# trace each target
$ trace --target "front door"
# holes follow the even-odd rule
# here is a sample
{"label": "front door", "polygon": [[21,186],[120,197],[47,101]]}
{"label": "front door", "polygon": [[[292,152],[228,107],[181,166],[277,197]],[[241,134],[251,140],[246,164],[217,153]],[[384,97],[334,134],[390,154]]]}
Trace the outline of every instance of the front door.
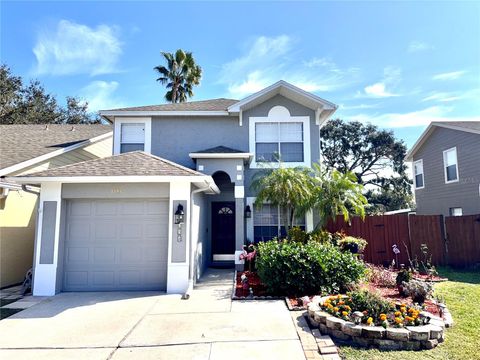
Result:
{"label": "front door", "polygon": [[235,252],[235,202],[212,202],[212,248],[213,260],[233,260],[233,256]]}

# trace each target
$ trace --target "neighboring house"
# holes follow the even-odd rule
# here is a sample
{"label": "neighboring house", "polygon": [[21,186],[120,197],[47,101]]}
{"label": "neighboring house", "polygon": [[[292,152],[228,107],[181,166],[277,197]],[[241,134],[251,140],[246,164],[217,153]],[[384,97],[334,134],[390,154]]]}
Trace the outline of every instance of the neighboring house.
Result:
{"label": "neighboring house", "polygon": [[[40,207],[42,214],[38,221],[34,281],[34,295],[53,295],[58,291],[165,290],[170,293],[183,293],[189,289],[207,266],[241,265],[238,256],[247,240],[262,241],[276,236],[284,224],[278,208],[266,204],[261,210],[254,208],[255,193],[250,187],[253,175],[267,165],[276,166],[275,155],[279,152],[285,166],[309,166],[320,159],[320,127],[336,109],[335,105],[288,83],[281,81],[242,100],[219,99],[102,111],[101,115],[114,124],[114,156],[21,176],[9,179],[24,184],[37,184],[41,186]],[[313,229],[313,218],[311,214],[298,222],[309,230]]]}
{"label": "neighboring house", "polygon": [[0,125],[0,288],[22,282],[27,270],[32,267],[36,217],[39,192],[38,186],[26,186],[23,188],[10,180],[5,180],[5,177],[22,176],[48,169],[112,155],[112,127],[103,125]]}
{"label": "neighboring house", "polygon": [[449,122],[432,122],[407,154],[406,160],[412,162],[413,176],[417,208],[416,213],[420,215],[441,214],[445,216],[455,216],[480,214],[480,121],[463,122],[459,121]]}

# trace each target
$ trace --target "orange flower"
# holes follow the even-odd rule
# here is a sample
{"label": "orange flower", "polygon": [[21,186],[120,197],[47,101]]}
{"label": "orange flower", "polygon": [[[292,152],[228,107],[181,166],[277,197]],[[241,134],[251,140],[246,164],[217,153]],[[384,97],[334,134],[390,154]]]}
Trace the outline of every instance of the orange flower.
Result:
{"label": "orange flower", "polygon": [[350,311],[351,309],[351,307],[347,305],[345,307],[346,310]]}
{"label": "orange flower", "polygon": [[399,311],[397,311],[393,314],[397,317],[401,316],[401,312]]}
{"label": "orange flower", "polygon": [[409,323],[415,320],[413,319],[415,318],[409,317],[411,316],[406,316],[405,319],[406,322]]}
{"label": "orange flower", "polygon": [[406,307],[402,306],[400,309],[401,312],[404,313],[406,312]]}
{"label": "orange flower", "polygon": [[334,307],[333,309],[336,313],[337,311],[338,313],[339,309],[338,307]]}
{"label": "orange flower", "polygon": [[385,321],[387,319],[387,315],[385,314],[380,314],[380,319],[381,321]]}
{"label": "orange flower", "polygon": [[343,305],[346,303],[344,301],[340,301],[339,300],[338,305]]}
{"label": "orange flower", "polygon": [[395,317],[394,320],[396,324],[400,324],[402,321],[402,319],[398,317]]}

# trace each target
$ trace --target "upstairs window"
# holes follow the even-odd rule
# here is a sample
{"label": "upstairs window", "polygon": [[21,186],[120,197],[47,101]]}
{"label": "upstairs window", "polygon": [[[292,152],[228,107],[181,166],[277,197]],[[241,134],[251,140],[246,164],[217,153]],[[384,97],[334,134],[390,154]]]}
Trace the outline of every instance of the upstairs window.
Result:
{"label": "upstairs window", "polygon": [[274,162],[279,160],[283,162],[304,162],[304,145],[303,122],[257,122],[255,125],[255,144],[256,162]]}
{"label": "upstairs window", "polygon": [[448,183],[454,182],[458,181],[458,169],[457,154],[456,147],[444,151],[443,154],[444,166],[445,182]]}
{"label": "upstairs window", "polygon": [[414,162],[414,177],[415,187],[416,189],[420,189],[424,188],[424,177],[423,164],[423,160],[419,160]]}
{"label": "upstairs window", "polygon": [[121,126],[120,153],[124,153],[139,150],[144,151],[145,145],[145,123],[122,123]]}

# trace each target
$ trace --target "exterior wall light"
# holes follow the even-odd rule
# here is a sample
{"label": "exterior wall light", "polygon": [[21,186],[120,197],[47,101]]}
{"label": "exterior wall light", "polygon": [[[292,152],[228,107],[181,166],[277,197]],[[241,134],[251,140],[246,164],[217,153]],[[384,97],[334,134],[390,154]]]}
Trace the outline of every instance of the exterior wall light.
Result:
{"label": "exterior wall light", "polygon": [[247,205],[245,209],[245,218],[251,218],[252,214],[252,213],[251,209],[249,205]]}
{"label": "exterior wall light", "polygon": [[175,224],[180,224],[184,223],[184,213],[183,206],[180,204],[179,204],[175,213]]}

